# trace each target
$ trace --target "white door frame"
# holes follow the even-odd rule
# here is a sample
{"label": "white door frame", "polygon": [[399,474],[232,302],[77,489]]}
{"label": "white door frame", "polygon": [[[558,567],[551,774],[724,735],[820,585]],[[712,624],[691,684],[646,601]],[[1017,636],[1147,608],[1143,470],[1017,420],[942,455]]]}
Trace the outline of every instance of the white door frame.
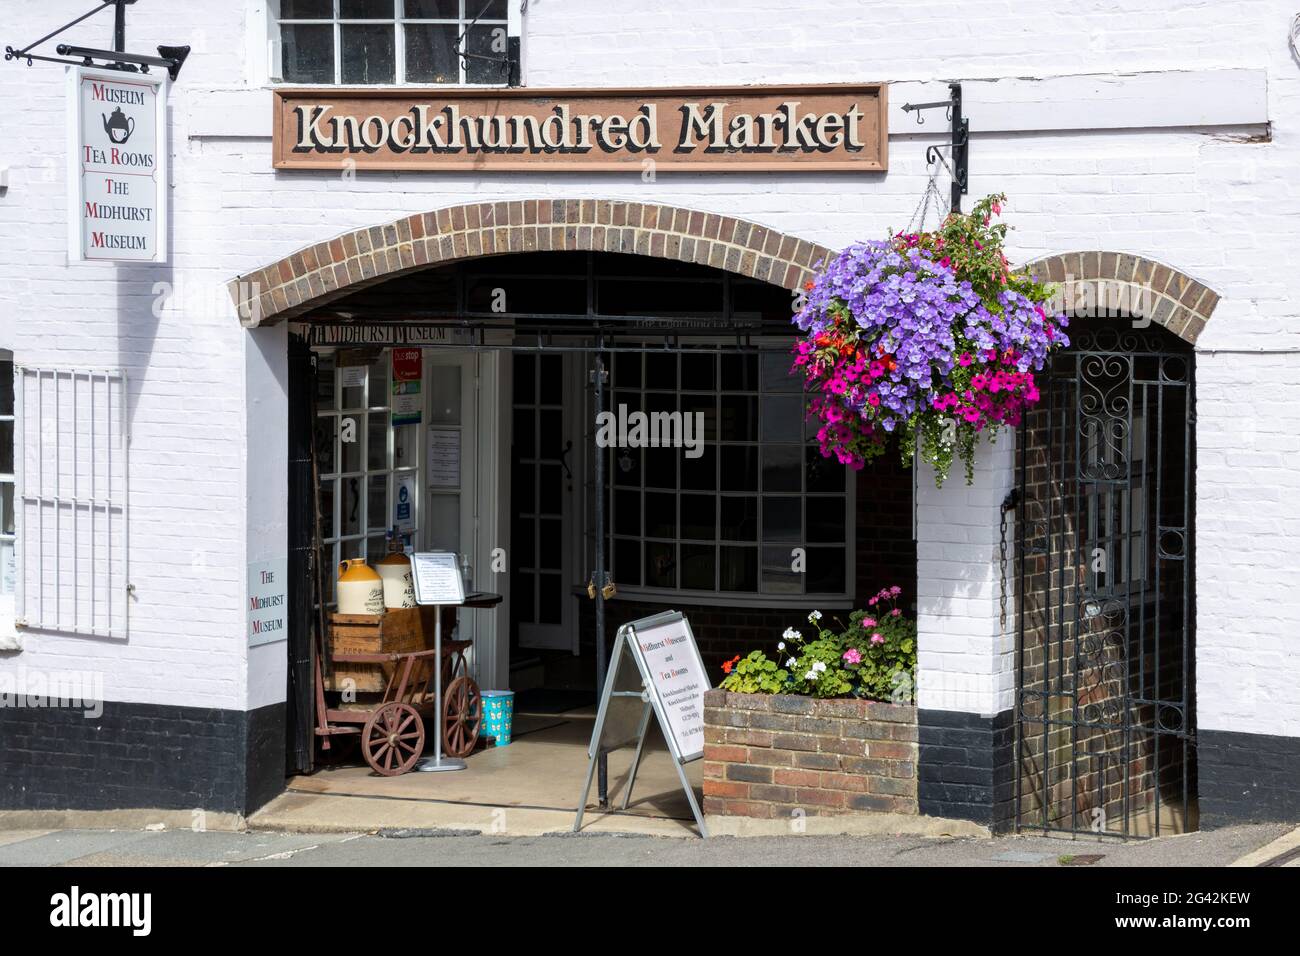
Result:
{"label": "white door frame", "polygon": [[[561,619],[558,625],[532,625],[520,623],[519,646],[531,649],[567,650],[576,655],[578,651],[578,620],[571,592],[580,564],[574,545],[573,528],[580,528],[583,523],[578,509],[581,505],[583,473],[580,460],[582,441],[580,424],[581,406],[572,404],[574,369],[579,363],[575,353],[563,352],[558,355],[562,362],[561,379],[561,442],[573,441],[572,451],[565,460],[571,477],[561,479],[561,521],[567,520],[569,527],[560,529],[563,536],[560,565],[560,597]],[[553,642],[543,640],[529,643],[525,636],[525,627],[556,631],[558,639]],[[540,351],[537,356],[556,357],[554,352]],[[541,504],[534,493],[535,506]],[[513,395],[510,406],[513,411]]]}

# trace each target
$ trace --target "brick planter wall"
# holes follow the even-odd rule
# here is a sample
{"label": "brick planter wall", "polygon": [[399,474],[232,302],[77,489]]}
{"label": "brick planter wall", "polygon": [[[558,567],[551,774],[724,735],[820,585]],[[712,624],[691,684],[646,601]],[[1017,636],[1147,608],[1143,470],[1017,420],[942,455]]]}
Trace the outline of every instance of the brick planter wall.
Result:
{"label": "brick planter wall", "polygon": [[918,813],[916,768],[918,755],[916,707],[855,700],[823,700],[787,695],[746,695],[711,689],[705,695],[704,806],[705,814],[769,818],[788,817],[798,810],[808,815],[836,815],[860,813]]}

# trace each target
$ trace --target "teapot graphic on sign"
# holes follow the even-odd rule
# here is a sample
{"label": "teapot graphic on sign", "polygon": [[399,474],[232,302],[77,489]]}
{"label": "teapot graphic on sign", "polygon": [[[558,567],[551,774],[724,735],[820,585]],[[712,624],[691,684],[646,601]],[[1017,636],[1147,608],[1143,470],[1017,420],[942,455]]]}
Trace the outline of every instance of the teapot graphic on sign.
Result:
{"label": "teapot graphic on sign", "polygon": [[133,133],[135,124],[133,118],[127,117],[120,107],[115,108],[111,116],[102,116],[103,120],[104,130],[114,144],[120,145],[125,143]]}

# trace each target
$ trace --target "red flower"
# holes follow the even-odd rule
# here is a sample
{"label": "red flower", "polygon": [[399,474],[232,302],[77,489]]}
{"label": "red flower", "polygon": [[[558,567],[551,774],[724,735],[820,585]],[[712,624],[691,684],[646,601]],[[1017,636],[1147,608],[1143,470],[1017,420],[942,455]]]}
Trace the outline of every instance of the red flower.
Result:
{"label": "red flower", "polygon": [[732,659],[723,663],[722,668],[724,674],[730,674],[735,666],[741,659],[739,654]]}

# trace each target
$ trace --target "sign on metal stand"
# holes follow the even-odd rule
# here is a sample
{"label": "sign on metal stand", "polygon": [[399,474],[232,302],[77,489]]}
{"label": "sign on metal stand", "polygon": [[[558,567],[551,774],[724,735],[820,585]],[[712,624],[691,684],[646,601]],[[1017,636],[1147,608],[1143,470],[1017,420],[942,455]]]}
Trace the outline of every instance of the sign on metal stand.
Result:
{"label": "sign on metal stand", "polygon": [[601,757],[619,749],[636,748],[624,788],[621,809],[627,810],[643,754],[651,716],[656,717],[702,838],[708,835],[704,818],[684,768],[686,764],[703,757],[703,698],[709,684],[689,623],[680,611],[668,611],[622,625],[617,633],[588,752],[588,768],[572,831],[579,832],[596,769]]}
{"label": "sign on metal stand", "polygon": [[455,552],[417,552],[412,555],[412,582],[417,606],[431,605],[435,607],[435,699],[434,758],[422,758],[415,766],[416,771],[429,772],[464,770],[467,766],[463,760],[443,757],[442,617],[441,610],[443,605],[458,606],[464,604],[465,596],[463,583]]}

